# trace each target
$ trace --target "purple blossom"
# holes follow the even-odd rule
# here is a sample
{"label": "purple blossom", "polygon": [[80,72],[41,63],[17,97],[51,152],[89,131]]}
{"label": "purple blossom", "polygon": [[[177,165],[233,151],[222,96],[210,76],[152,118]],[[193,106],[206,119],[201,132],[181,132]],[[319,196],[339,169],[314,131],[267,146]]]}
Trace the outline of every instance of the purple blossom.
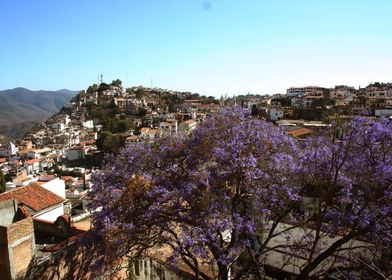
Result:
{"label": "purple blossom", "polygon": [[[102,207],[102,211],[94,214],[94,226],[97,233],[106,242],[104,253],[119,256],[132,253],[136,255],[143,254],[151,245],[168,246],[173,249],[173,264],[181,258],[196,257],[200,262],[212,264],[221,271],[227,271],[228,266],[234,263],[239,266],[240,256],[248,252],[244,247],[250,248],[252,256],[258,256],[256,261],[248,266],[259,266],[267,255],[274,236],[282,236],[286,243],[285,251],[289,252],[293,246],[298,246],[310,265],[316,258],[308,253],[314,242],[314,254],[322,254],[321,246],[325,241],[310,230],[315,228],[330,236],[337,236],[343,233],[361,233],[361,237],[378,244],[391,244],[392,206],[392,134],[391,123],[384,120],[375,121],[359,118],[340,126],[334,125],[316,137],[310,138],[300,145],[282,129],[264,121],[252,118],[248,112],[235,107],[208,118],[206,122],[190,136],[183,135],[160,139],[153,143],[141,143],[125,148],[117,158],[108,157],[106,169],[94,177],[94,186],[91,196],[95,207]],[[295,238],[287,232],[280,233],[273,225],[288,223],[305,234],[301,238]],[[313,198],[314,205],[303,205],[304,197]],[[311,210],[302,210],[305,206],[313,206]]]}

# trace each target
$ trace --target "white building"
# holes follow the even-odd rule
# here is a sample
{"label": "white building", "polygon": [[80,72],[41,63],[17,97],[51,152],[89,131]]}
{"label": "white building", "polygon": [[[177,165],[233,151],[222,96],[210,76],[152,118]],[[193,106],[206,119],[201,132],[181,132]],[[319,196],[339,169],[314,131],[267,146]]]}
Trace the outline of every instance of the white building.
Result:
{"label": "white building", "polygon": [[271,121],[275,121],[280,120],[284,118],[284,113],[283,109],[273,107],[268,109],[268,114],[269,118]]}
{"label": "white building", "polygon": [[164,122],[160,122],[160,124],[159,129],[164,133],[169,135],[173,135],[177,134],[178,130],[178,121],[176,120],[168,120]]}
{"label": "white building", "polygon": [[197,123],[196,121],[192,119],[193,120],[188,120],[180,123],[179,126],[179,130],[185,132],[185,133],[189,133],[193,131],[197,127]]}
{"label": "white building", "polygon": [[16,154],[18,151],[18,147],[16,147],[16,145],[11,142],[7,143],[9,144],[2,146],[1,144],[0,147],[0,157],[7,157],[16,155]]}
{"label": "white building", "polygon": [[37,183],[33,183],[27,186],[16,188],[13,190],[5,192],[0,195],[0,201],[14,199],[26,210],[27,214],[35,218],[51,222],[54,222],[60,216],[64,215],[64,208],[63,204],[65,199],[55,194],[41,186]]}
{"label": "white building", "polygon": [[34,149],[30,151],[27,153],[27,157],[31,159],[41,159],[45,156],[51,153],[52,151],[52,149],[48,148],[44,148],[40,149]]}
{"label": "white building", "polygon": [[93,120],[86,120],[88,121],[84,121],[82,124],[82,126],[88,129],[92,129],[91,130],[94,128],[94,124]]}
{"label": "white building", "polygon": [[32,159],[24,162],[24,166],[28,174],[38,173],[40,170],[40,160],[36,159]]}

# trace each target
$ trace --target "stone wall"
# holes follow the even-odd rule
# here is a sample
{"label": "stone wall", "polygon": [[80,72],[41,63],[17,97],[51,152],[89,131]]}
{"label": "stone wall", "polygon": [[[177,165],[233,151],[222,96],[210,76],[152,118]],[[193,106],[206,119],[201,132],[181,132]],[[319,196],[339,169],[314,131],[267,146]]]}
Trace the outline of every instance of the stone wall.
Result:
{"label": "stone wall", "polygon": [[35,241],[34,236],[33,221],[31,217],[30,217],[11,224],[7,226],[0,226],[0,271],[1,279],[15,279],[24,275],[33,257],[35,249]]}

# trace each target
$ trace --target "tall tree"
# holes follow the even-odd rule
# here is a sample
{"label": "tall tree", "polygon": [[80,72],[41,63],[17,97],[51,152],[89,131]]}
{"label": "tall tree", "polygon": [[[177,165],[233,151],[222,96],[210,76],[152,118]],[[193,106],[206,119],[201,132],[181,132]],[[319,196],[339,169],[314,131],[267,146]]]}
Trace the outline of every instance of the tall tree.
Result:
{"label": "tall tree", "polygon": [[[102,206],[102,211],[95,215],[95,227],[103,240],[107,241],[104,254],[106,258],[128,255],[130,251],[136,255],[145,253],[148,248],[154,245],[165,246],[171,249],[173,256],[169,261],[176,262],[180,260],[190,267],[197,277],[208,279],[215,274],[221,279],[227,279],[230,269],[235,265],[240,266],[239,257],[243,255],[255,258],[255,251],[258,247],[256,235],[263,226],[267,226],[270,219],[281,216],[280,212],[298,199],[297,190],[286,175],[294,172],[293,155],[296,149],[295,141],[281,130],[264,121],[252,119],[250,113],[239,109],[225,112],[210,119],[190,137],[185,136],[161,139],[154,143],[137,144],[125,150],[108,165],[107,169],[95,183],[92,195],[97,207]],[[199,269],[202,267],[213,267],[210,271]]]}
{"label": "tall tree", "polygon": [[112,86],[121,87],[122,87],[122,81],[119,79],[115,79],[117,80],[113,80],[111,84]]}
{"label": "tall tree", "polygon": [[99,136],[96,143],[98,149],[103,152],[106,153],[117,153],[121,147],[122,145],[121,139],[118,135],[114,135],[109,131],[102,131],[99,135]]}

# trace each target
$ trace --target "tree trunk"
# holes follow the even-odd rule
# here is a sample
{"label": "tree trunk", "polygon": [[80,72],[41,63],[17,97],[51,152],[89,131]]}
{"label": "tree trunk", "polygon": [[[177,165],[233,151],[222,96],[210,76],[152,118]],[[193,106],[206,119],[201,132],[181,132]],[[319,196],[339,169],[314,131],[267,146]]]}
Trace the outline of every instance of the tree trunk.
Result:
{"label": "tree trunk", "polygon": [[229,278],[229,268],[228,270],[227,266],[223,265],[218,265],[219,272],[218,276],[218,280],[228,280]]}

